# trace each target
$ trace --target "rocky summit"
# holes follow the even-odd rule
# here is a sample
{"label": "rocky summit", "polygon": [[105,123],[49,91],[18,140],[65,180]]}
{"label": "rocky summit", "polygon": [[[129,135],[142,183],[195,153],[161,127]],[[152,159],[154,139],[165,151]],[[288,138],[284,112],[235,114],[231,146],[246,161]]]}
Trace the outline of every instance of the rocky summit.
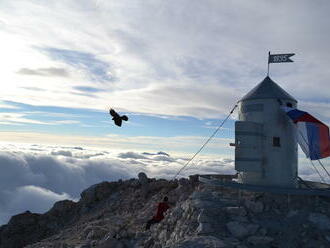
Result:
{"label": "rocky summit", "polygon": [[[143,173],[139,173],[138,178],[124,181],[110,182],[104,182],[92,186],[82,192],[80,202],[73,202],[68,200],[57,202],[48,212],[41,214],[26,212],[12,217],[8,223],[0,228],[0,248],[90,248],[94,247],[107,248],[175,248],[229,247],[236,248],[259,247],[330,247],[330,203],[328,198],[308,196],[299,196],[275,195],[263,193],[243,192],[238,193],[237,190],[220,187],[209,187],[199,182],[196,175],[189,178],[170,181],[162,179],[150,179]],[[166,212],[164,220],[152,226],[150,230],[145,230],[146,223],[156,212],[157,203],[161,201],[166,194],[169,199],[170,209]],[[223,179],[229,179],[224,174]]]}

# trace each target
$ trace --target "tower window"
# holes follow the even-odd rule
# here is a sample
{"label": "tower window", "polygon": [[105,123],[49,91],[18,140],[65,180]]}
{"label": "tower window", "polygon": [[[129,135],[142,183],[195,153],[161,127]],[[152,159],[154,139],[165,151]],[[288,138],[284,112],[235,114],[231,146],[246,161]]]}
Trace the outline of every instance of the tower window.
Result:
{"label": "tower window", "polygon": [[280,147],[281,146],[280,143],[280,137],[273,137],[273,146],[276,147]]}
{"label": "tower window", "polygon": [[241,107],[241,111],[242,113],[253,112],[263,112],[264,108],[263,104],[250,104],[248,105],[244,105]]}
{"label": "tower window", "polygon": [[293,107],[292,103],[286,103],[286,106],[292,108]]}

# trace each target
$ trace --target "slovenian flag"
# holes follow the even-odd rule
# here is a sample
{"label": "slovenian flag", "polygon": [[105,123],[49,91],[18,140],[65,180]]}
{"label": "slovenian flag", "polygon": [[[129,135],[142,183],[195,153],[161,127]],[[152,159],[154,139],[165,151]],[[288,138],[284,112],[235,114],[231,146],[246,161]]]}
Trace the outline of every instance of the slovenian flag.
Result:
{"label": "slovenian flag", "polygon": [[330,143],[329,130],[328,126],[323,123],[308,113],[297,109],[287,107],[283,107],[283,108],[287,115],[291,118],[293,122],[297,124],[298,132],[298,142],[300,146],[306,155],[308,157],[312,160],[316,160],[324,158],[330,156]]}

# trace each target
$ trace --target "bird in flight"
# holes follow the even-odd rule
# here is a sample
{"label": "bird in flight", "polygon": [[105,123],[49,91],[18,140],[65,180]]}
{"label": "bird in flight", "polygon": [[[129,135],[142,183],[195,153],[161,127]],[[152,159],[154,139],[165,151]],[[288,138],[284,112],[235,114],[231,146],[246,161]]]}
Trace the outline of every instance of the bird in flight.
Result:
{"label": "bird in flight", "polygon": [[112,117],[114,117],[111,119],[115,121],[113,122],[118,126],[120,127],[122,124],[122,120],[127,121],[128,121],[128,117],[126,115],[120,116],[115,110],[111,108],[109,112]]}

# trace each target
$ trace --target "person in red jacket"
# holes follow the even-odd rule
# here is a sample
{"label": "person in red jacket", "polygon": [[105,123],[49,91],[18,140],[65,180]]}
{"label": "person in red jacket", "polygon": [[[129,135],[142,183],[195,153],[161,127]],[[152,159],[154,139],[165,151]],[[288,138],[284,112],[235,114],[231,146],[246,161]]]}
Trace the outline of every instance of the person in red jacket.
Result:
{"label": "person in red jacket", "polygon": [[164,219],[164,214],[169,208],[168,202],[168,198],[169,197],[165,196],[162,202],[159,203],[157,208],[157,212],[155,216],[147,222],[146,226],[146,230],[149,230],[152,224],[158,223],[162,220]]}

